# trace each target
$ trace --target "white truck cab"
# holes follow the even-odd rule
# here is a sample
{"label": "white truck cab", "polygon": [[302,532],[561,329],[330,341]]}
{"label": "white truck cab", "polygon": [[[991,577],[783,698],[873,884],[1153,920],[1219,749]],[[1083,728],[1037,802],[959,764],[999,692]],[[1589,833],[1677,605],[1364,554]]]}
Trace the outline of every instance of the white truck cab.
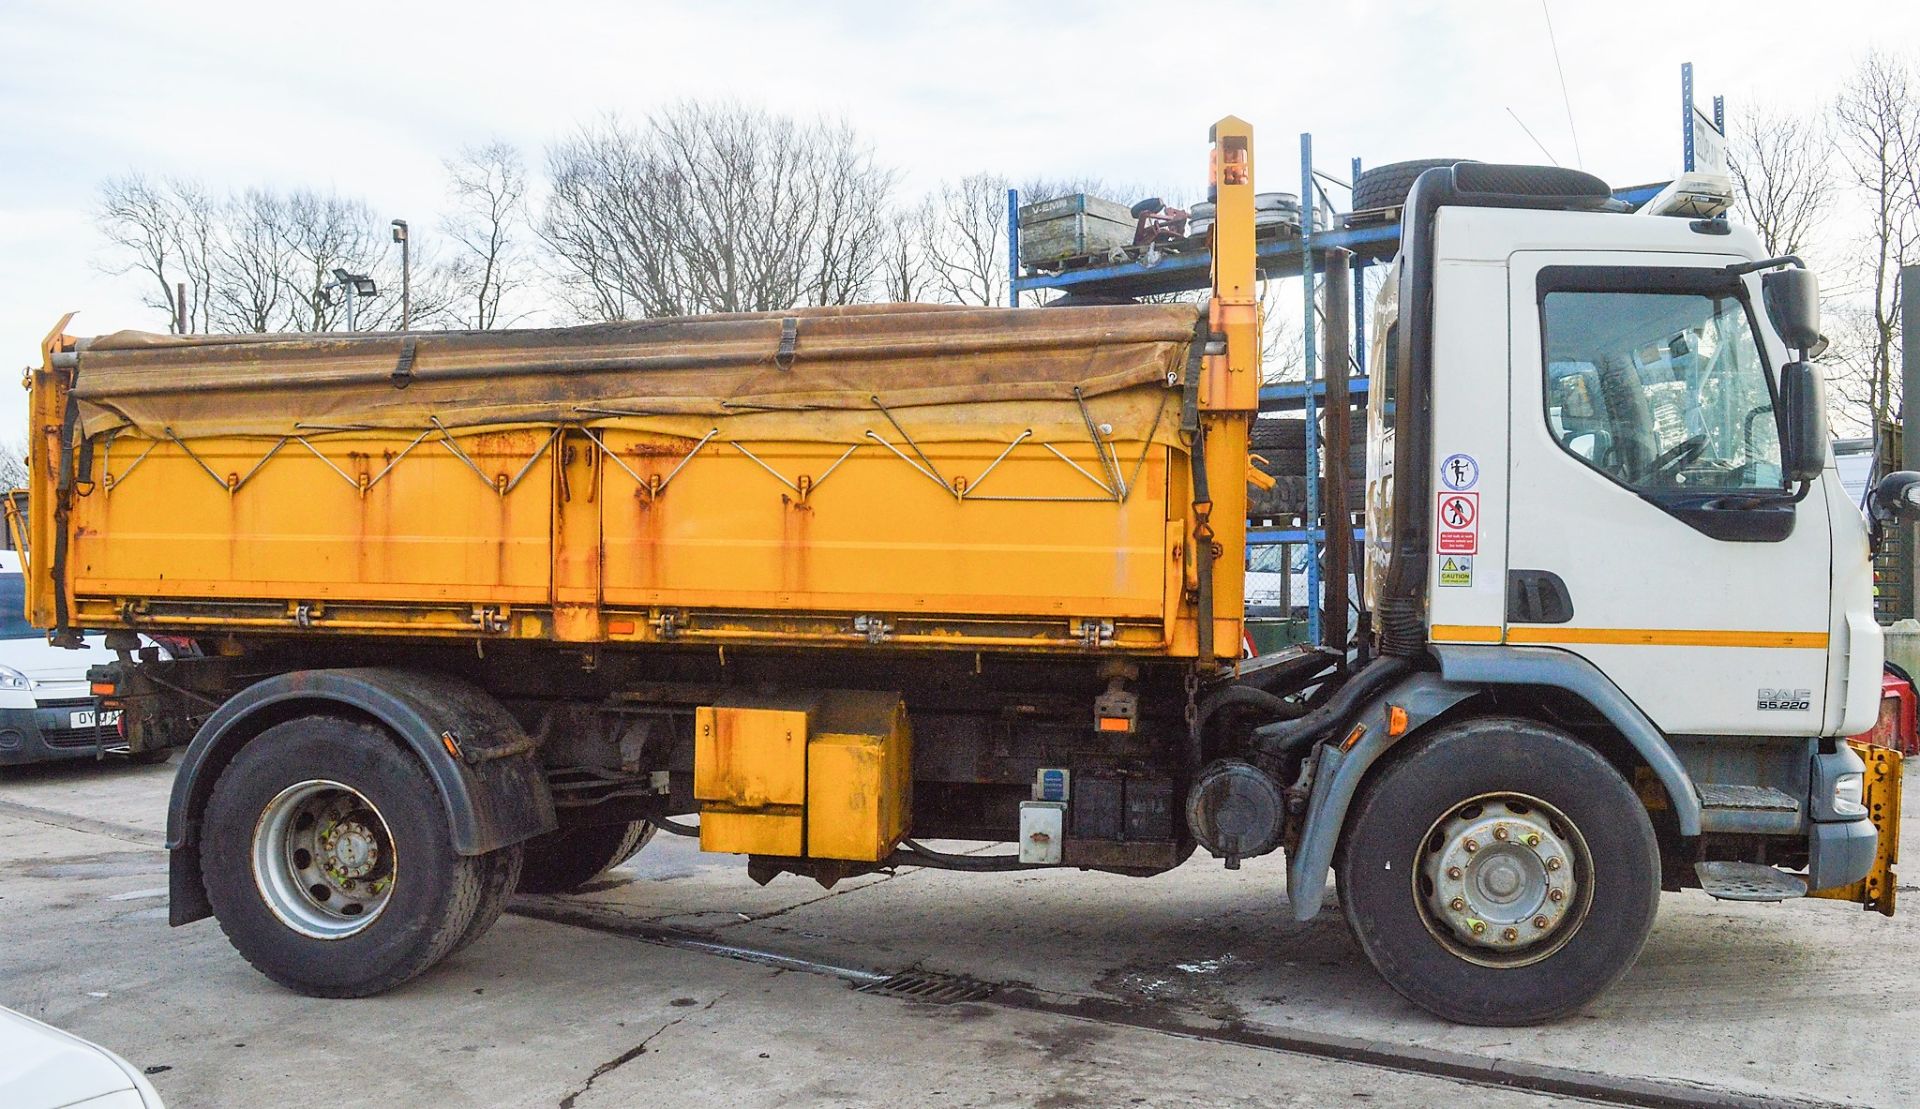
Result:
{"label": "white truck cab", "polygon": [[[1365,606],[1372,625],[1354,672],[1319,711],[1254,730],[1253,759],[1287,774],[1286,754],[1303,750],[1297,788],[1309,795],[1298,841],[1288,843],[1290,893],[1301,920],[1317,911],[1331,862],[1354,936],[1392,986],[1419,1004],[1456,1021],[1513,1025],[1555,1018],[1598,994],[1630,967],[1651,925],[1659,891],[1696,887],[1724,900],[1771,901],[1816,894],[1892,911],[1890,806],[1873,802],[1898,788],[1898,756],[1867,762],[1844,738],[1870,728],[1879,703],[1883,643],[1873,616],[1868,524],[1844,492],[1825,431],[1823,390],[1807,351],[1818,347],[1816,286],[1797,258],[1768,258],[1756,236],[1723,220],[1633,214],[1595,177],[1567,169],[1462,163],[1424,170],[1404,201],[1399,249],[1376,307],[1371,348]],[[1909,475],[1898,502],[1920,500],[1920,476]]]}
{"label": "white truck cab", "polygon": [[[1545,645],[1594,663],[1666,734],[1802,737],[1864,732],[1877,712],[1881,664],[1865,521],[1848,500],[1830,456],[1804,493],[1784,473],[1778,371],[1793,360],[1761,308],[1760,274],[1728,271],[1766,257],[1755,235],[1720,221],[1501,208],[1446,207],[1437,216],[1431,446],[1432,552],[1427,577],[1429,640],[1436,645]],[[1391,479],[1390,386],[1375,393],[1372,483]],[[1390,493],[1371,496],[1368,533],[1378,570],[1393,540]],[[1398,300],[1385,299],[1382,332],[1394,328]],[[1503,357],[1488,350],[1490,337],[1505,337]]]}

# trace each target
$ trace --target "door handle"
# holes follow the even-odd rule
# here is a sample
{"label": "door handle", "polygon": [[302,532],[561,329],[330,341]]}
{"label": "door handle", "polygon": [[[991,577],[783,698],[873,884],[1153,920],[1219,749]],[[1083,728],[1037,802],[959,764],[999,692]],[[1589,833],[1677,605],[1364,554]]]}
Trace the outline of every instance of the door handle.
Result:
{"label": "door handle", "polygon": [[1573,619],[1573,606],[1570,594],[1563,580],[1552,571],[1516,569],[1509,572],[1507,594],[1507,619],[1509,623],[1548,624],[1563,624]]}

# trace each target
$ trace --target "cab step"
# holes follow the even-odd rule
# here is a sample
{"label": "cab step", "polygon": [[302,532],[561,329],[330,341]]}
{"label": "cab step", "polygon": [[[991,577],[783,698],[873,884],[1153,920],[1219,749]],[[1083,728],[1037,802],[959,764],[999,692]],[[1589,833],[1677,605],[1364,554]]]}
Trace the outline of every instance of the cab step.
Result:
{"label": "cab step", "polygon": [[1696,873],[1705,892],[1717,899],[1748,902],[1774,902],[1807,896],[1806,879],[1764,864],[1728,861],[1703,861],[1695,864]]}
{"label": "cab step", "polygon": [[1697,785],[1702,806],[1701,823],[1703,831],[1756,834],[1783,834],[1800,830],[1801,803],[1790,794],[1765,786],[1709,783]]}

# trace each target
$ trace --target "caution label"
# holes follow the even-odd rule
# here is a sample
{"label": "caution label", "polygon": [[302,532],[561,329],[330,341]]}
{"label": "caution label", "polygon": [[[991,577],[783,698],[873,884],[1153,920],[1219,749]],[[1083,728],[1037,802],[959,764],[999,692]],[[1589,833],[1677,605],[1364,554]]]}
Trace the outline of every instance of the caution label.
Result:
{"label": "caution label", "polygon": [[1473,555],[1441,555],[1438,567],[1438,585],[1442,587],[1471,587],[1473,572]]}
{"label": "caution label", "polygon": [[1476,554],[1478,541],[1478,492],[1449,491],[1437,495],[1436,550],[1443,554]]}

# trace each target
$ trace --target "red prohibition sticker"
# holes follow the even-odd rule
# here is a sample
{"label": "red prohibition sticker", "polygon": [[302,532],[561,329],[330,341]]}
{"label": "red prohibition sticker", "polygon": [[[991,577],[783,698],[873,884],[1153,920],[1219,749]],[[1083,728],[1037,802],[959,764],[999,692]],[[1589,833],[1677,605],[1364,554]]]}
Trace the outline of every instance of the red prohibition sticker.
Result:
{"label": "red prohibition sticker", "polygon": [[1439,492],[1437,499],[1436,547],[1439,552],[1451,554],[1476,554],[1478,542],[1478,492]]}

